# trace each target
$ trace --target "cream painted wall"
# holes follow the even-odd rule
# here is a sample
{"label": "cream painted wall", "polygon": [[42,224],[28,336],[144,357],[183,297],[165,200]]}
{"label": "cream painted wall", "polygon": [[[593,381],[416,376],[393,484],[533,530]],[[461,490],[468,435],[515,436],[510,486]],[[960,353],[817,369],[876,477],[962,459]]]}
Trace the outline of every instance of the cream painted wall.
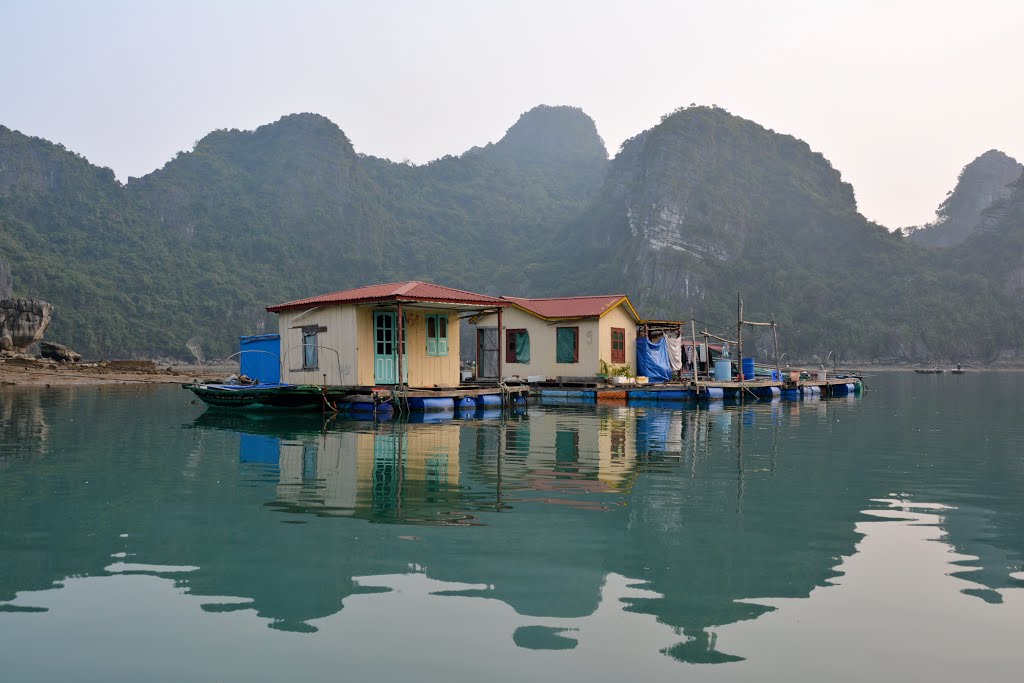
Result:
{"label": "cream painted wall", "polygon": [[[324,307],[310,311],[284,311],[279,314],[279,331],[282,341],[282,352],[285,361],[282,376],[282,382],[301,384],[322,384],[326,375],[326,384],[370,386],[375,385],[373,311],[396,309],[349,306]],[[458,312],[437,309],[417,309],[406,309],[406,357],[409,387],[457,387],[460,380]],[[448,356],[428,356],[426,352],[426,314],[448,314]],[[318,368],[313,370],[302,369],[302,326],[317,325],[327,329],[318,335]]]}
{"label": "cream painted wall", "polygon": [[[321,384],[325,382],[330,385],[352,385],[357,383],[359,365],[356,335],[356,311],[354,306],[329,306],[314,309],[282,311],[278,314],[282,361],[282,382],[298,384]],[[302,327],[316,325],[327,329],[318,334],[318,368],[310,370],[303,369]]]}
{"label": "cream painted wall", "polygon": [[630,367],[632,373],[636,373],[636,334],[637,324],[633,317],[626,311],[624,306],[620,305],[601,318],[599,335],[600,341],[600,353],[599,358],[612,365],[611,340],[611,328],[620,328],[625,330],[625,361]]}
{"label": "cream painted wall", "polygon": [[[405,332],[406,358],[404,362],[408,364],[408,386],[424,388],[441,387],[457,387],[460,382],[460,366],[459,321],[457,312],[434,309],[406,308],[404,312],[406,320]],[[374,339],[373,310],[398,310],[394,308],[358,307],[357,314],[359,349],[358,354],[359,362],[358,385],[371,386],[376,384],[374,373]],[[426,349],[426,317],[430,314],[448,314],[448,356],[428,356]]]}
{"label": "cream painted wall", "polygon": [[[509,307],[504,310],[502,323],[504,328],[501,341],[502,359],[502,373],[504,377],[543,375],[548,377],[567,376],[592,376],[600,373],[600,359],[611,362],[611,327],[620,327],[626,330],[626,361],[635,373],[636,321],[620,305],[599,319],[595,318],[563,323],[551,324],[517,308]],[[556,327],[579,327],[579,363],[569,364],[556,362]],[[509,363],[505,353],[507,336],[505,332],[510,329],[525,329],[529,332],[531,349],[530,363]],[[497,327],[497,316],[492,314],[479,318],[477,327]]]}

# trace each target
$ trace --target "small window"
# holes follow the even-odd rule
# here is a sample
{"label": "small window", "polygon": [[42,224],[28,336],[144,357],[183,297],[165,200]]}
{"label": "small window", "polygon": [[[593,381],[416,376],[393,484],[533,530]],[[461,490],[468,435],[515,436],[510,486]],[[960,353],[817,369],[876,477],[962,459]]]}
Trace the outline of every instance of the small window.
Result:
{"label": "small window", "polygon": [[430,314],[426,316],[426,352],[428,356],[448,356],[448,318],[447,314]]}
{"label": "small window", "polygon": [[508,329],[506,333],[507,344],[506,349],[506,363],[530,363],[530,343],[528,331],[524,329]]}
{"label": "small window", "polygon": [[579,327],[561,327],[556,329],[556,363],[578,363],[578,351]]}
{"label": "small window", "polygon": [[611,363],[623,364],[626,362],[625,343],[625,328],[611,328]]}
{"label": "small window", "polygon": [[303,332],[303,369],[318,369],[318,347],[317,338],[318,336],[316,332]]}

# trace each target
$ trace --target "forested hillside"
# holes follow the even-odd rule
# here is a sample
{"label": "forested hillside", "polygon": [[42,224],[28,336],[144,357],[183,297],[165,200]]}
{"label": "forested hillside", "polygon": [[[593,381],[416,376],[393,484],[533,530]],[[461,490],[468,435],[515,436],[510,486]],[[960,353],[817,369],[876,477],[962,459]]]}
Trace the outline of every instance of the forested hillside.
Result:
{"label": "forested hillside", "polygon": [[[776,133],[717,108],[693,107],[667,115],[659,125],[626,142],[613,162],[599,199],[569,231],[567,238],[590,247],[580,264],[603,263],[595,278],[588,266],[577,273],[583,290],[613,281],[633,293],[648,317],[687,315],[691,307],[723,335],[734,337],[736,293],[744,293],[747,319],[779,321],[783,347],[796,358],[828,357],[888,360],[991,359],[1020,346],[1020,315],[1004,288],[979,261],[964,269],[960,255],[949,250],[920,248],[858,214],[853,191],[826,159],[798,139]],[[764,335],[757,345],[764,354],[771,345]]]}
{"label": "forested hillside", "polygon": [[110,170],[98,168],[60,146],[0,128],[0,256],[10,264],[14,294],[45,299],[57,308],[47,337],[60,340],[90,356],[188,357],[186,342],[197,339],[207,355],[224,357],[236,347],[238,335],[262,331],[275,322],[263,309],[268,304],[371,282],[415,278],[489,292],[532,291],[533,286],[550,286],[534,262],[552,258],[552,228],[570,220],[593,195],[603,179],[607,155],[592,120],[576,108],[540,107],[523,115],[500,142],[417,167],[358,155],[343,132],[326,118],[312,114],[292,115],[253,131],[215,131],[153,173],[120,186]]}
{"label": "forested hillside", "polygon": [[[627,291],[647,317],[696,317],[720,333],[735,324],[735,294],[743,292],[748,318],[779,320],[782,346],[793,360],[820,357],[891,361],[1015,361],[1023,351],[1021,301],[1024,294],[1024,185],[1019,182],[1000,194],[992,191],[1015,162],[987,152],[984,173],[967,173],[940,212],[972,228],[958,247],[930,248],[868,221],[857,212],[854,190],[826,160],[801,141],[713,107],[682,108],[627,142],[611,162],[592,120],[579,109],[540,106],[523,115],[500,141],[418,166],[360,155],[337,125],[316,114],[291,115],[252,131],[216,130],[151,174],[120,185],[112,173],[55,144],[0,127],[0,262],[7,262],[14,295],[46,299],[57,309],[48,336],[92,356],[189,357],[188,342],[198,340],[207,357],[224,357],[235,349],[237,335],[272,330],[267,304],[371,282],[420,279],[488,293],[538,296]],[[766,352],[768,338],[752,334],[747,343]]]}

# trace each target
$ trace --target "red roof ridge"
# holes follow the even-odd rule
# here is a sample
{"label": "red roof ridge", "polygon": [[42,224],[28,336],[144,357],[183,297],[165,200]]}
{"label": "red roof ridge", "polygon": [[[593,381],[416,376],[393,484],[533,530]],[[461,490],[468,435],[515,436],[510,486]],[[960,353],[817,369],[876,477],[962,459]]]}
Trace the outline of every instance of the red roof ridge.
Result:
{"label": "red roof ridge", "polygon": [[500,298],[420,281],[411,280],[401,282],[365,285],[358,287],[268,306],[267,311],[274,312],[291,308],[340,303],[357,303],[375,301],[399,300],[406,297],[414,301],[436,301],[440,303],[485,304],[502,306],[509,305]]}
{"label": "red roof ridge", "polygon": [[502,296],[501,298],[512,300],[515,299],[526,301],[549,301],[575,299],[598,299],[623,298],[628,296],[625,294],[607,294],[603,295],[580,295],[556,297],[544,297],[540,298],[532,297],[520,297]]}
{"label": "red roof ridge", "polygon": [[421,284],[426,284],[419,281],[407,281],[404,283],[394,291],[394,294],[398,296],[406,294],[417,286]]}

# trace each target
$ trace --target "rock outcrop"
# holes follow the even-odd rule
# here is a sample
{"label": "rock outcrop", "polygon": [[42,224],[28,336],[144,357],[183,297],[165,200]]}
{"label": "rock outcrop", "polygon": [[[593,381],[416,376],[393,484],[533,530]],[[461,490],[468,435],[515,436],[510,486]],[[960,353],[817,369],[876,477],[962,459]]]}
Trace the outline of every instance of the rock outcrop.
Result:
{"label": "rock outcrop", "polygon": [[0,299],[0,351],[23,352],[32,344],[42,339],[46,329],[52,319],[53,307],[47,302],[31,299]]}
{"label": "rock outcrop", "polygon": [[40,354],[43,358],[66,362],[81,362],[81,355],[64,345],[53,342],[43,341],[40,344]]}
{"label": "rock outcrop", "polygon": [[960,244],[987,222],[994,222],[989,212],[1011,196],[1012,184],[1021,178],[1024,171],[1024,165],[998,150],[989,150],[964,167],[958,179],[957,185],[937,210],[937,221],[926,225],[903,230],[909,239],[922,245],[942,247]]}

